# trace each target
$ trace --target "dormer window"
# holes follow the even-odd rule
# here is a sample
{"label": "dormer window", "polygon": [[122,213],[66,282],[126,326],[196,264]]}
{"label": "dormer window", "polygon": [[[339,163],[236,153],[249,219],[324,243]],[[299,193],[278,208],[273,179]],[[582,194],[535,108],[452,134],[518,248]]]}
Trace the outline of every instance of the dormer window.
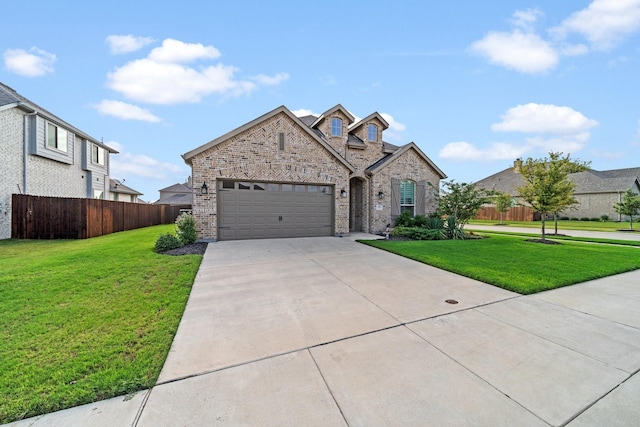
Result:
{"label": "dormer window", "polygon": [[367,127],[367,132],[368,138],[367,136],[368,141],[377,141],[378,139],[378,128],[377,126],[373,124],[369,124]]}
{"label": "dormer window", "polygon": [[331,136],[342,136],[342,120],[339,118],[332,118],[331,123]]}

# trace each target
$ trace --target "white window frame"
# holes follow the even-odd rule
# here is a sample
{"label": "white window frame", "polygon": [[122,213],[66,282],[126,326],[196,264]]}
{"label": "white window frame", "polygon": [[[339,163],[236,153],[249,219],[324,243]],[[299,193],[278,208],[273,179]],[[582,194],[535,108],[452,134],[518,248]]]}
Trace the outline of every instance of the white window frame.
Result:
{"label": "white window frame", "polygon": [[373,124],[368,124],[367,127],[367,137],[368,141],[377,141],[378,139],[378,129],[377,125]]}
{"label": "white window frame", "polygon": [[343,123],[342,119],[335,117],[334,116],[331,120],[331,136],[342,136],[342,129]]}
{"label": "white window frame", "polygon": [[105,152],[106,150],[96,144],[92,144],[92,162],[95,164],[103,166],[105,165]]}
{"label": "white window frame", "polygon": [[[402,180],[400,187],[400,214],[406,211],[410,212],[412,217],[415,216],[416,188],[416,183],[411,180]],[[411,184],[413,192],[410,199],[406,197],[405,192],[405,185]]]}
{"label": "white window frame", "polygon": [[67,153],[68,149],[68,131],[51,122],[46,122],[46,136],[45,134],[47,148],[56,150]]}

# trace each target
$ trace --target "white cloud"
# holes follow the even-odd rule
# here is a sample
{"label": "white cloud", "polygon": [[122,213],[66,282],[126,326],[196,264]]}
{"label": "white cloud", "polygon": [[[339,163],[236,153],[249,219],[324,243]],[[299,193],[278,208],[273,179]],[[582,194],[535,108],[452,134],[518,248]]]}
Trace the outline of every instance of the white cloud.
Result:
{"label": "white cloud", "polygon": [[442,158],[457,161],[489,161],[511,159],[517,158],[523,155],[530,148],[525,146],[518,146],[513,144],[497,142],[492,143],[486,148],[481,149],[477,148],[472,144],[463,141],[461,142],[453,142],[446,145],[440,150],[439,155]]}
{"label": "white cloud", "polygon": [[398,122],[390,115],[386,113],[380,113],[380,114],[389,124],[389,130],[390,130],[394,132],[402,132],[406,130],[406,125],[403,124]]}
{"label": "white cloud", "polygon": [[313,110],[305,109],[299,109],[297,110],[293,110],[292,113],[297,117],[302,117],[310,115],[319,116],[319,114],[312,111]]}
{"label": "white cloud", "polygon": [[526,10],[517,10],[512,16],[512,22],[514,26],[522,28],[527,30],[531,30],[534,24],[541,15],[542,17],[542,12],[538,9],[528,9]]}
{"label": "white cloud", "polygon": [[542,104],[531,103],[511,108],[501,116],[502,121],[491,126],[492,131],[503,132],[542,133],[565,134],[575,134],[583,132],[598,125],[597,121],[589,119],[579,112],[565,106],[558,106],[550,104]]}
{"label": "white cloud", "polygon": [[590,137],[590,129],[598,125],[597,121],[587,118],[581,113],[569,107],[546,104],[529,103],[511,108],[501,116],[502,121],[491,126],[493,132],[514,132],[527,134],[523,142],[517,143],[494,142],[485,148],[479,148],[467,142],[455,142],[447,144],[439,153],[442,158],[461,161],[487,161],[513,159],[520,157],[531,151],[545,153],[552,151],[557,152],[574,153],[580,151],[588,144]]}
{"label": "white cloud", "polygon": [[561,44],[558,49],[561,54],[565,56],[578,56],[586,54],[589,52],[589,48],[583,44]]}
{"label": "white cloud", "polygon": [[146,155],[138,154],[134,154],[124,151],[124,147],[116,142],[113,141],[105,143],[121,153],[110,157],[110,176],[115,177],[123,177],[136,176],[149,179],[160,180],[164,180],[177,173],[183,173],[184,169],[182,167],[169,163],[159,161]]}
{"label": "white cloud", "polygon": [[220,50],[212,46],[205,46],[199,43],[185,43],[181,41],[172,39],[165,39],[160,47],[154,48],[148,56],[148,59],[155,62],[176,63],[186,63],[194,61],[198,59],[215,59],[221,56]]}
{"label": "white cloud", "polygon": [[163,120],[147,110],[134,105],[119,101],[111,100],[102,100],[100,103],[94,106],[100,114],[112,116],[127,120],[137,120],[155,123],[161,122]]}
{"label": "white cloud", "polygon": [[262,75],[262,74],[253,77],[252,80],[256,81],[259,84],[267,86],[277,85],[278,84],[289,79],[289,73],[279,73],[273,76]]}
{"label": "white cloud", "polygon": [[42,76],[48,73],[54,73],[53,65],[56,60],[56,55],[34,47],[27,51],[20,49],[7,49],[3,54],[5,66],[9,71],[25,77],[37,77]]}
{"label": "white cloud", "polygon": [[551,45],[536,34],[515,29],[511,32],[491,32],[482,39],[473,43],[470,47],[472,51],[485,57],[492,63],[498,65],[524,73],[534,74],[547,71],[555,67],[559,61],[558,54]]}
{"label": "white cloud", "polygon": [[136,51],[149,44],[155,41],[153,38],[128,35],[110,35],[106,37],[106,41],[110,48],[110,52],[113,54],[122,54]]}
{"label": "white cloud", "polygon": [[604,50],[609,50],[629,35],[640,30],[640,0],[595,0],[586,8],[574,13],[566,19],[557,27],[550,29],[551,34],[561,39],[572,33],[580,34],[589,40],[595,49]]}
{"label": "white cloud", "polygon": [[275,85],[290,77],[285,73],[280,73],[273,76],[259,75],[256,81],[236,79],[238,68],[220,63],[216,65],[193,67],[184,64],[197,60],[209,60],[218,58],[220,54],[216,47],[199,44],[191,44],[167,38],[161,46],[152,50],[148,57],[131,61],[109,73],[107,79],[108,87],[120,93],[128,99],[144,103],[168,105],[182,103],[197,103],[204,97],[213,94],[228,96],[237,96],[250,93],[257,89],[259,85]]}

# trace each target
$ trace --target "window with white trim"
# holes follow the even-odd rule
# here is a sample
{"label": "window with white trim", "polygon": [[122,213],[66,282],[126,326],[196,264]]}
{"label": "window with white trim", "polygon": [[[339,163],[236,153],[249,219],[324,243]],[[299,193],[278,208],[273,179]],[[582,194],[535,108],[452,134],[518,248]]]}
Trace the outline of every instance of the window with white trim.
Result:
{"label": "window with white trim", "polygon": [[59,127],[52,123],[47,123],[46,137],[47,141],[47,147],[55,149],[60,151],[67,152],[67,144],[68,132],[64,129]]}
{"label": "window with white trim", "polygon": [[400,188],[400,207],[401,205],[400,213],[409,211],[412,217],[415,213],[415,183],[410,180],[402,180]]}
{"label": "window with white trim", "polygon": [[104,166],[105,162],[105,149],[102,148],[95,144],[93,144],[92,147],[92,163]]}
{"label": "window with white trim", "polygon": [[342,120],[339,118],[332,118],[331,123],[331,136],[342,136]]}
{"label": "window with white trim", "polygon": [[368,141],[377,141],[378,139],[378,127],[374,124],[369,124],[367,127],[367,137]]}

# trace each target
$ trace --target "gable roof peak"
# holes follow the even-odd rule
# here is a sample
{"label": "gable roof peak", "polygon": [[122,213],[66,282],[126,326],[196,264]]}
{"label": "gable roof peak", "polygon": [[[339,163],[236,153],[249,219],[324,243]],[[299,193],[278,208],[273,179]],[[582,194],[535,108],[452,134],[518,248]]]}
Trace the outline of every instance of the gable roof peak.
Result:
{"label": "gable roof peak", "polygon": [[349,120],[348,124],[351,125],[355,121],[355,117],[345,108],[340,104],[338,104],[321,114],[315,121],[315,122],[311,124],[311,128],[317,126],[321,121],[329,116],[335,112],[338,111],[342,112]]}
{"label": "gable roof peak", "polygon": [[383,126],[383,130],[388,129],[389,127],[389,123],[377,112],[373,112],[373,113],[355,123],[350,126],[349,130],[355,130],[374,118],[379,120]]}

